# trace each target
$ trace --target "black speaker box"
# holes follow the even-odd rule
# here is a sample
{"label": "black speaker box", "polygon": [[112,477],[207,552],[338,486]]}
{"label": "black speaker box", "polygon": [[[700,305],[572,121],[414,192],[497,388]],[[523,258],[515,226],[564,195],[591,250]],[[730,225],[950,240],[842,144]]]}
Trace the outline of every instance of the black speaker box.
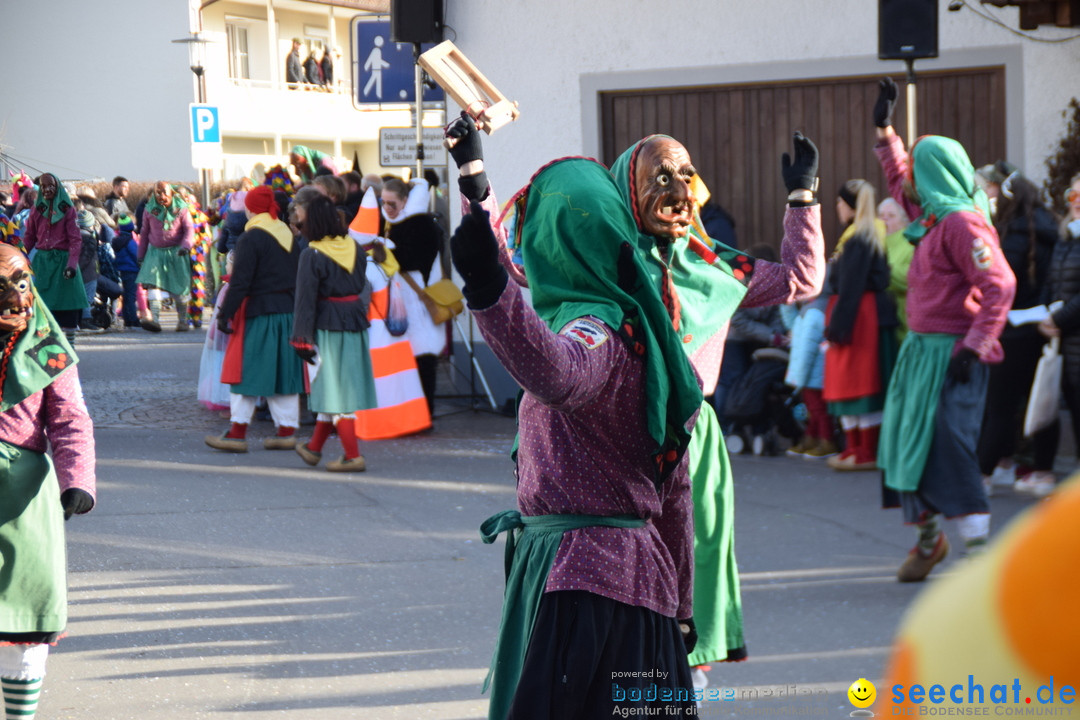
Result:
{"label": "black speaker box", "polygon": [[411,43],[440,43],[443,39],[443,0],[391,0],[390,7],[391,15],[390,33],[392,42]]}
{"label": "black speaker box", "polygon": [[879,59],[901,59],[932,58],[938,56],[938,0],[879,0]]}

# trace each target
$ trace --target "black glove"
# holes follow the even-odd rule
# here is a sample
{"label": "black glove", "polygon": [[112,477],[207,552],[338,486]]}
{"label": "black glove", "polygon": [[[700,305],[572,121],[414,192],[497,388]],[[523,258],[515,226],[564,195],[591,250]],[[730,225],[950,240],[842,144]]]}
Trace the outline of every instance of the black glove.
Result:
{"label": "black glove", "polygon": [[316,351],[314,347],[309,345],[294,345],[293,348],[297,355],[304,361],[310,364],[314,364],[314,360],[316,355]]}
{"label": "black glove", "polygon": [[[461,116],[448,126],[444,136],[453,143],[449,151],[459,169],[467,163],[484,160],[480,134],[472,117],[462,110]],[[487,195],[488,182],[486,171],[471,175],[459,175],[458,181],[459,189],[464,196],[471,201],[485,199]]]}
{"label": "black glove", "polygon": [[233,330],[229,326],[229,319],[222,316],[219,316],[217,320],[217,327],[220,332],[224,334],[232,334]]}
{"label": "black glove", "polygon": [[793,136],[794,150],[794,161],[786,151],[782,157],[782,174],[785,185],[789,193],[798,190],[808,190],[812,193],[816,191],[818,183],[817,177],[819,152],[814,143],[799,132],[795,132]]}
{"label": "black glove", "polygon": [[189,255],[189,250],[182,247],[177,250],[177,255],[181,257],[185,257]]}
{"label": "black glove", "polygon": [[879,82],[879,95],[875,103],[873,111],[873,119],[876,126],[880,128],[890,127],[893,123],[892,118],[898,96],[898,89],[896,83],[889,77],[884,77]]}
{"label": "black glove", "polygon": [[454,232],[450,240],[453,264],[466,283],[462,290],[471,309],[483,309],[494,304],[505,287],[508,275],[499,262],[499,246],[490,225],[488,212],[483,209],[478,201],[470,202],[470,213],[462,218],[461,223]]}
{"label": "black glove", "polygon": [[94,501],[91,495],[82,489],[74,488],[69,488],[62,493],[60,499],[61,505],[64,511],[64,519],[67,520],[74,514],[84,514],[90,511],[94,505]]}
{"label": "black glove", "polygon": [[692,617],[686,619],[678,620],[679,625],[682,633],[685,649],[688,654],[692,653],[698,640],[698,634],[696,630],[696,626]]}
{"label": "black glove", "polygon": [[627,242],[623,242],[620,248],[620,252],[618,262],[618,274],[617,283],[619,288],[632,297],[639,287],[639,275],[634,259],[635,249]]}
{"label": "black glove", "polygon": [[842,334],[839,330],[830,325],[824,330],[824,338],[830,343],[838,345],[848,345],[851,341],[851,331]]}
{"label": "black glove", "polygon": [[73,279],[76,274],[76,269],[71,267],[67,267],[63,270],[62,274],[65,279]]}
{"label": "black glove", "polygon": [[951,359],[948,366],[946,374],[947,378],[956,383],[969,383],[972,365],[979,360],[978,355],[971,349],[964,347],[959,350]]}

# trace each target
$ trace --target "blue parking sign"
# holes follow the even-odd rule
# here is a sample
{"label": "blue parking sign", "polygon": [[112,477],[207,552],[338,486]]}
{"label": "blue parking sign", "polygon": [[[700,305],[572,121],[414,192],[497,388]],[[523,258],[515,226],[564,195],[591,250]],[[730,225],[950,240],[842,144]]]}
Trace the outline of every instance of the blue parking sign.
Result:
{"label": "blue parking sign", "polygon": [[190,118],[192,138],[192,143],[221,143],[221,136],[218,112],[218,107],[202,104],[190,104]]}
{"label": "blue parking sign", "polygon": [[[395,43],[390,40],[390,24],[386,16],[359,16],[353,20],[353,65],[355,69],[355,104],[368,104],[411,103],[415,101],[415,69],[412,43]],[[444,100],[444,93],[440,87],[431,88],[424,86],[423,95],[424,102]],[[434,44],[422,44],[421,53],[431,48]]]}

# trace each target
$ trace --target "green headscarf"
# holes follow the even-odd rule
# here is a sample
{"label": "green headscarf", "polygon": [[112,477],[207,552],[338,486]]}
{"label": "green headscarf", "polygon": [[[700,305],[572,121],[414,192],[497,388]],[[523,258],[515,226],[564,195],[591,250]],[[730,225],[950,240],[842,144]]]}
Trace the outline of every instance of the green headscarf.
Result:
{"label": "green headscarf", "polygon": [[910,164],[914,187],[918,195],[923,214],[905,229],[904,234],[910,242],[916,245],[929,230],[951,213],[959,211],[979,211],[990,225],[990,210],[988,197],[976,182],[974,169],[964,148],[958,141],[942,136],[925,136],[916,141],[911,150]]}
{"label": "green headscarf", "polygon": [[323,159],[327,157],[325,153],[307,147],[302,145],[295,145],[289,153],[298,155],[306,160],[306,169],[297,168],[298,173],[302,181],[306,183],[310,181],[314,176]]}
{"label": "green headscarf", "polygon": [[689,357],[729,321],[745,295],[755,262],[752,257],[710,239],[697,221],[686,237],[674,239],[670,245],[670,257],[665,265],[656,237],[643,233],[636,209],[638,205],[635,178],[637,160],[641,150],[650,140],[669,137],[664,135],[651,135],[641,140],[624,152],[611,168],[624,202],[634,215],[638,247],[655,261],[647,264],[655,287],[662,287],[665,266],[669,271],[678,295],[681,312],[679,334],[684,339],[683,348]]}
{"label": "green headscarf", "polygon": [[51,314],[40,298],[36,295],[33,308],[33,316],[13,347],[2,382],[2,393],[0,397],[0,412],[5,412],[35,393],[44,389],[60,374],[77,363],[78,358]]}
{"label": "green headscarf", "polygon": [[182,210],[188,206],[174,186],[172,193],[171,200],[168,206],[164,206],[159,202],[155,193],[151,192],[145,208],[145,212],[149,213],[161,221],[164,228],[167,231],[171,230],[174,223]]}
{"label": "green headscarf", "polygon": [[634,224],[607,169],[593,159],[573,158],[555,162],[539,171],[521,195],[525,207],[519,207],[520,244],[534,309],[553,332],[559,332],[570,322],[582,316],[594,316],[619,333],[630,348],[644,357],[648,431],[656,444],[654,448],[660,482],[677,466],[689,440],[691,423],[703,398],[694,372],[686,358],[655,284],[649,281],[643,256],[635,250],[626,251],[624,269],[633,272],[631,295],[618,284],[621,247],[636,243]]}
{"label": "green headscarf", "polygon": [[[44,173],[54,180],[56,187],[56,192],[51,203],[45,199],[43,193],[39,190],[35,207],[52,225],[62,220],[69,208],[74,207],[67,190],[54,173]],[[40,188],[40,177],[38,183]]]}

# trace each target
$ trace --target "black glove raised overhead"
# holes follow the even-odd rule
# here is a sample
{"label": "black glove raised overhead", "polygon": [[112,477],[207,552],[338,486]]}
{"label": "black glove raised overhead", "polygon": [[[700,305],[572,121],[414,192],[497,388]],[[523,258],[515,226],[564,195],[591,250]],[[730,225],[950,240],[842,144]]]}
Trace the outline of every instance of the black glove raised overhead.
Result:
{"label": "black glove raised overhead", "polygon": [[90,511],[94,505],[94,501],[91,495],[82,489],[76,488],[69,488],[62,493],[60,499],[61,505],[64,511],[64,516],[65,520],[69,519],[73,514],[84,514]]}
{"label": "black glove raised overhead", "polygon": [[818,172],[819,152],[814,143],[799,132],[793,134],[794,158],[786,152],[782,154],[782,176],[786,187],[789,193],[798,190],[805,190],[815,193],[818,185]]}
{"label": "black glove raised overhead", "polygon": [[[472,117],[462,110],[461,116],[448,126],[445,132],[449,145],[449,152],[459,170],[469,163],[483,160],[483,152],[480,134]],[[486,171],[480,169],[480,172],[468,175],[459,174],[458,182],[460,191],[469,200],[483,200],[487,197],[488,182]]]}
{"label": "black glove raised overhead", "polygon": [[454,232],[450,241],[453,264],[466,283],[462,290],[470,308],[477,310],[492,306],[498,299],[507,283],[507,273],[499,262],[499,246],[491,227],[488,214],[478,202],[474,200],[470,203],[470,213],[462,218],[461,223]]}
{"label": "black glove raised overhead", "polygon": [[972,350],[966,347],[960,349],[951,359],[946,371],[947,378],[957,383],[966,383],[970,381],[971,369],[978,360],[978,355]]}
{"label": "black glove raised overhead", "polygon": [[898,99],[898,88],[895,82],[889,77],[884,77],[879,82],[879,95],[875,103],[873,111],[873,119],[876,127],[883,128],[893,125],[892,116]]}

